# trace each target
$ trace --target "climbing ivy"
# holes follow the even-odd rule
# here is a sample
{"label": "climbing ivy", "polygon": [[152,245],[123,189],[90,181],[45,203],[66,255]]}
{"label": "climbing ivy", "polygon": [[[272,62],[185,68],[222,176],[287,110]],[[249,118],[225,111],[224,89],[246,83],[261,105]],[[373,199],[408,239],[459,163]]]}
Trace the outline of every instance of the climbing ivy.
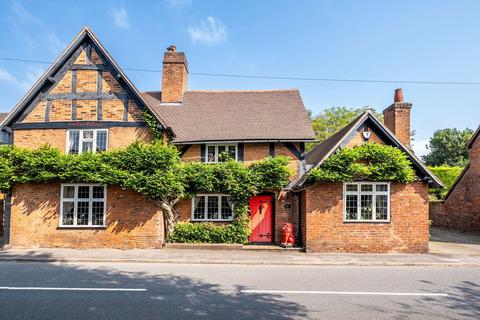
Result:
{"label": "climbing ivy", "polygon": [[62,154],[59,150],[46,146],[36,150],[21,149],[13,146],[0,146],[0,191],[7,192],[16,183],[37,183],[62,182],[77,183],[84,182],[118,186],[136,191],[156,202],[163,209],[167,235],[172,236],[177,220],[177,214],[173,207],[180,199],[204,192],[212,192],[229,194],[234,205],[235,217],[231,227],[221,226],[211,229],[218,233],[221,227],[229,234],[236,231],[235,241],[246,242],[249,233],[248,226],[248,200],[251,196],[268,189],[279,189],[289,182],[290,172],[287,166],[289,159],[285,157],[268,158],[248,165],[231,160],[217,164],[195,163],[185,163],[181,161],[176,147],[158,140],[150,144],[143,142],[136,142],[126,148],[99,153],[83,153],[79,155]]}
{"label": "climbing ivy", "polygon": [[332,182],[346,182],[358,180],[383,181],[393,181],[406,183],[414,181],[416,178],[412,165],[406,154],[397,148],[390,146],[373,143],[367,143],[353,148],[344,148],[335,153],[323,162],[321,166],[310,170],[307,178],[309,182],[327,181]]}

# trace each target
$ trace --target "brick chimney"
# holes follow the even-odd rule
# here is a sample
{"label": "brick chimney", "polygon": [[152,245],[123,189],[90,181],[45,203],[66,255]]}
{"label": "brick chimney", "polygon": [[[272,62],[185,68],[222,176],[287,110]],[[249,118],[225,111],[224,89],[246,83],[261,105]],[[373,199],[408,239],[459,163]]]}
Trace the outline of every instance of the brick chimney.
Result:
{"label": "brick chimney", "polygon": [[410,113],[412,104],[404,101],[403,90],[400,88],[395,90],[394,99],[394,103],[387,108],[383,111],[384,119],[384,123],[397,137],[404,145],[410,147],[411,138],[410,135]]}
{"label": "brick chimney", "polygon": [[176,51],[176,47],[173,45],[168,47],[166,52],[164,54],[162,78],[162,92],[161,99],[163,103],[181,102],[185,91],[186,91],[188,79],[188,65],[185,53]]}

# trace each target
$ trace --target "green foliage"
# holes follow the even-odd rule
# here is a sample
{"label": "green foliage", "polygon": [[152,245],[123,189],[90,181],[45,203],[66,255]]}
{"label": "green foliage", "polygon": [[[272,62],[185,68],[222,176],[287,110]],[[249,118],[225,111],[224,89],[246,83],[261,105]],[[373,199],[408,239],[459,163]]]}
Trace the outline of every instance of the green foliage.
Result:
{"label": "green foliage", "polygon": [[439,200],[444,198],[462,171],[464,167],[456,166],[432,166],[428,168],[436,175],[444,185],[446,187],[442,189],[438,188],[432,188],[429,190],[430,194],[434,199]]}
{"label": "green foliage", "polygon": [[447,128],[445,129],[436,130],[430,139],[427,147],[430,151],[423,159],[427,165],[434,166],[465,166],[468,161],[468,156],[467,145],[472,136],[473,132],[471,129],[459,130],[455,128]]}
{"label": "green foliage", "polygon": [[248,239],[248,233],[244,232],[241,225],[237,223],[222,224],[206,223],[198,223],[178,222],[170,238],[170,241],[181,243],[245,243]]}
{"label": "green foliage", "polygon": [[[159,201],[171,207],[176,200],[186,197],[190,197],[198,193],[209,192],[230,194],[234,207],[235,218],[233,223],[226,226],[199,226],[203,223],[195,223],[195,228],[210,232],[209,241],[224,241],[244,242],[248,237],[248,201],[251,196],[268,189],[278,189],[289,183],[290,173],[287,166],[289,159],[285,157],[269,158],[248,165],[231,160],[216,164],[210,164],[193,162],[185,163],[181,161],[176,147],[157,141],[151,144],[136,142],[125,149],[121,149],[99,153],[83,153],[79,155],[64,155],[59,150],[46,146],[37,150],[20,149],[13,146],[0,146],[0,191],[7,192],[15,183],[82,182],[116,185],[136,191],[155,201]],[[169,237],[173,240],[184,239],[188,226],[180,225],[181,230]],[[193,240],[197,239],[193,232]]]}
{"label": "green foliage", "polygon": [[[326,139],[347,125],[363,112],[367,109],[365,108],[360,108],[356,109],[344,107],[334,107],[323,110],[320,114],[312,117],[311,114],[309,115],[311,119],[311,124],[316,136],[316,140],[322,141]],[[306,145],[307,151],[314,147],[315,143],[311,143]],[[383,114],[374,113],[382,122],[383,120]]]}
{"label": "green foliage", "polygon": [[162,140],[163,138],[163,133],[160,127],[158,120],[154,115],[147,111],[148,112],[144,112],[144,119],[147,125],[152,133],[154,140]]}
{"label": "green foliage", "polygon": [[366,143],[362,145],[354,148],[345,148],[332,155],[318,168],[310,170],[308,176],[308,181],[313,182],[323,181],[338,182],[345,182],[362,180],[379,181],[394,181],[406,183],[414,181],[416,178],[415,173],[407,156],[400,150],[394,147],[372,143]]}

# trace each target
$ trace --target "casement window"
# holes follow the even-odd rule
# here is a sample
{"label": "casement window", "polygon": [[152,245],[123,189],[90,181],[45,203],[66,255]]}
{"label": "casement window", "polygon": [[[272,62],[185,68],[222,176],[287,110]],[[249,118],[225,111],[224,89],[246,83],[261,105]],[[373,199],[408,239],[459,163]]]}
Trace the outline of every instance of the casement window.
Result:
{"label": "casement window", "polygon": [[60,227],[105,227],[106,207],[106,187],[101,185],[77,184],[61,184],[61,191]]}
{"label": "casement window", "polygon": [[360,182],[356,183],[344,183],[344,222],[386,222],[390,221],[390,183],[381,183]]}
{"label": "casement window", "polygon": [[108,140],[108,130],[104,129],[99,130],[99,129],[94,130],[90,129],[86,130],[67,130],[67,154],[79,154],[83,152],[99,152],[107,150]]}
{"label": "casement window", "polygon": [[203,195],[196,195],[192,200],[192,221],[231,221],[233,218],[233,206],[230,199],[229,195],[215,194],[207,194]]}
{"label": "casement window", "polygon": [[221,162],[220,155],[225,152],[227,152],[234,160],[238,160],[238,145],[236,144],[217,144],[213,145],[211,144],[207,144],[206,147],[206,153],[205,162],[210,163],[216,163]]}

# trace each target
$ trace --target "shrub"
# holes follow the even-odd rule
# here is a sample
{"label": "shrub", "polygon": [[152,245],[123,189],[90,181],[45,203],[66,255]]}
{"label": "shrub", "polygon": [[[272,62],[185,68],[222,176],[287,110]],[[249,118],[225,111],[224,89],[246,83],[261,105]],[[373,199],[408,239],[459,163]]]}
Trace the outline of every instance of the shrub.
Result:
{"label": "shrub", "polygon": [[395,147],[371,143],[366,143],[354,148],[345,148],[340,150],[326,159],[322,165],[309,171],[308,181],[313,182],[323,181],[336,182],[346,182],[358,180],[385,181],[393,181],[406,183],[414,181],[416,177],[410,161],[405,153]]}
{"label": "shrub", "polygon": [[445,187],[444,189],[439,188],[430,188],[429,192],[432,198],[438,200],[444,199],[447,194],[462,171],[464,167],[456,166],[433,166],[428,168],[441,180]]}

